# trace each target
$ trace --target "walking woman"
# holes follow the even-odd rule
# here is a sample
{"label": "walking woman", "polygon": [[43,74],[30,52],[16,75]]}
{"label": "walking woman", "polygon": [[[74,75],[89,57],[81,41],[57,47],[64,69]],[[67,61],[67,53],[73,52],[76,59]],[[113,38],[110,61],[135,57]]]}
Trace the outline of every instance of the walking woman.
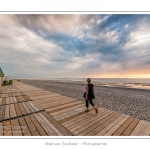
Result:
{"label": "walking woman", "polygon": [[94,87],[92,83],[91,84],[91,79],[89,78],[87,78],[88,85],[87,83],[86,88],[86,99],[85,97],[86,101],[86,105],[87,109],[86,112],[89,112],[88,105],[89,107],[89,101],[90,103],[95,109],[95,112],[97,115],[98,111],[98,110],[95,106],[93,102],[93,99],[95,99],[94,92]]}

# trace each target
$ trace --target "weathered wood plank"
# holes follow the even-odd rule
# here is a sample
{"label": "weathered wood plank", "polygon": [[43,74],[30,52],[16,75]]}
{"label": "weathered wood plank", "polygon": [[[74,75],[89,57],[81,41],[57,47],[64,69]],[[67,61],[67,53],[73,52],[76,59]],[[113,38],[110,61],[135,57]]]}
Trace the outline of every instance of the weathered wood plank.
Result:
{"label": "weathered wood plank", "polygon": [[20,101],[21,102],[25,102],[26,101],[22,96],[18,96],[18,97]]}
{"label": "weathered wood plank", "polygon": [[9,98],[10,97],[6,98],[6,105],[9,104],[10,104]]}
{"label": "weathered wood plank", "polygon": [[124,114],[123,114],[117,118],[113,121],[107,126],[104,128],[102,128],[104,129],[100,131],[96,134],[94,135],[97,136],[101,136],[106,133],[115,125],[122,119],[124,119],[122,118],[126,115]]}
{"label": "weathered wood plank", "polygon": [[22,128],[21,127],[23,135],[26,136],[31,136],[31,133],[23,117],[19,118],[18,118],[20,125]]}
{"label": "weathered wood plank", "polygon": [[18,123],[18,119],[12,119],[11,121],[12,135],[15,136],[22,136],[22,133],[19,122]]}
{"label": "weathered wood plank", "polygon": [[19,104],[20,100],[17,96],[15,97],[17,102],[18,102]]}
{"label": "weathered wood plank", "polygon": [[28,107],[24,101],[22,104],[28,115],[29,114],[31,113],[31,112],[29,108]]}
{"label": "weathered wood plank", "polygon": [[40,116],[45,122],[53,131],[55,134],[55,135],[60,136],[64,135],[50,122],[49,121],[42,113],[39,113]]}
{"label": "weathered wood plank", "polygon": [[20,117],[18,116],[22,116],[22,115],[19,105],[17,104],[18,103],[14,104],[17,116]]}
{"label": "weathered wood plank", "polygon": [[79,134],[80,133],[86,129],[87,128],[91,126],[97,122],[97,121],[101,120],[112,113],[114,112],[109,110],[105,110],[99,114],[98,115],[94,114],[93,117],[87,120],[87,119],[84,120],[76,126],[69,126],[68,129],[75,135]]}
{"label": "weathered wood plank", "polygon": [[5,105],[6,103],[6,98],[2,98],[2,102],[1,105]]}
{"label": "weathered wood plank", "polygon": [[27,124],[30,131],[33,136],[39,136],[40,135],[33,123],[29,117],[30,115],[29,116],[25,116],[24,118]]}
{"label": "weathered wood plank", "polygon": [[135,128],[130,135],[131,136],[137,136],[140,131],[142,127],[145,122],[144,120],[140,120],[136,127]]}
{"label": "weathered wood plank", "polygon": [[33,107],[36,112],[41,111],[30,101],[27,102]]}
{"label": "weathered wood plank", "polygon": [[[66,128],[70,129],[75,127],[83,123],[84,122],[85,122],[93,118],[94,116],[95,118],[95,111],[92,107],[92,109],[89,113],[83,112],[85,113],[81,115],[75,118],[74,118],[62,123]],[[99,108],[98,111],[99,109],[99,114],[103,115],[106,111],[107,113],[107,110],[103,108]]]}
{"label": "weathered wood plank", "polygon": [[0,105],[2,105],[2,98],[0,98]]}
{"label": "weathered wood plank", "polygon": [[10,109],[9,105],[6,105],[5,108],[5,117],[4,118],[5,120],[10,118]]}
{"label": "weathered wood plank", "polygon": [[97,133],[101,131],[113,121],[121,115],[122,114],[120,114],[116,112],[115,111],[113,115],[112,113],[109,117],[107,117],[103,120],[102,120],[95,125],[93,125],[97,128],[94,129],[94,126],[92,131],[92,128],[90,132],[86,132],[86,136],[93,136],[97,134]]}
{"label": "weathered wood plank", "polygon": [[63,135],[68,136],[72,136],[73,134],[67,129],[59,123],[51,116],[47,113],[43,111],[44,112],[41,112],[49,121],[50,122],[58,129],[59,129],[59,130]]}
{"label": "weathered wood plank", "polygon": [[30,106],[32,105],[29,104],[29,102],[25,102],[27,106],[31,112],[32,113],[36,112],[34,108]]}
{"label": "weathered wood plank", "polygon": [[127,129],[122,133],[122,136],[129,136],[138,123],[139,121],[139,119],[135,118],[134,118],[133,122],[129,125]]}
{"label": "weathered wood plank", "polygon": [[41,93],[40,95],[39,93],[40,96],[30,96],[32,100],[35,100],[49,98],[59,96],[61,95],[58,94],[45,95],[41,96]]}
{"label": "weathered wood plank", "polygon": [[4,120],[5,110],[5,104],[4,106],[0,106],[0,121],[3,121]]}
{"label": "weathered wood plank", "polygon": [[10,117],[13,118],[17,117],[16,111],[14,105],[15,104],[10,104]]}
{"label": "weathered wood plank", "polygon": [[17,103],[16,97],[12,97],[14,98],[14,103]]}
{"label": "weathered wood plank", "polygon": [[122,125],[121,126],[113,135],[114,136],[118,136],[122,135],[122,134],[131,123],[133,122],[134,118],[133,117],[129,117],[129,119]]}
{"label": "weathered wood plank", "polygon": [[[95,135],[98,131],[97,130],[98,126],[104,127],[101,125],[105,123],[105,122],[113,117],[115,117],[113,116],[117,114],[118,113],[114,112],[108,115],[103,118],[100,118],[93,121],[95,123],[93,124],[94,123],[89,123],[88,125],[88,129],[86,125],[83,129],[84,130],[79,133],[77,134],[81,136],[82,135],[89,135],[87,136]],[[99,129],[101,129],[100,127]]]}
{"label": "weathered wood plank", "polygon": [[15,98],[11,97],[10,97],[9,101],[10,99],[10,104],[13,104],[14,103],[14,99]]}
{"label": "weathered wood plank", "polygon": [[33,114],[29,116],[31,117],[30,118],[36,127],[41,136],[47,136],[48,135],[45,131],[41,125],[34,116]]}
{"label": "weathered wood plank", "polygon": [[49,136],[53,136],[56,135],[53,131],[44,121],[40,116],[38,113],[35,113],[34,115],[35,117],[41,125],[46,132]]}
{"label": "weathered wood plank", "polygon": [[12,136],[11,126],[10,119],[9,121],[5,121],[4,124],[4,136]]}
{"label": "weathered wood plank", "polygon": [[22,104],[23,103],[18,103],[20,109],[22,114],[24,115],[28,114],[27,113]]}
{"label": "weathered wood plank", "polygon": [[74,102],[67,104],[54,107],[46,109],[45,111],[49,113],[49,114],[59,111],[64,110],[68,108],[70,108],[81,104],[84,102],[79,102],[81,101],[77,102]]}
{"label": "weathered wood plank", "polygon": [[145,122],[142,127],[139,133],[138,132],[138,136],[140,136],[149,135],[150,133],[150,123],[149,122]]}
{"label": "weathered wood plank", "polygon": [[32,104],[40,111],[45,110],[42,108],[34,102],[32,100]]}
{"label": "weathered wood plank", "polygon": [[106,136],[112,136],[113,134],[114,133],[115,133],[118,128],[123,124],[125,124],[123,123],[127,121],[126,120],[131,116],[125,115],[123,119],[122,119],[114,126],[107,132],[103,135]]}
{"label": "weathered wood plank", "polygon": [[4,136],[3,135],[4,130],[3,132],[4,125],[3,127],[3,122],[0,122],[0,136]]}

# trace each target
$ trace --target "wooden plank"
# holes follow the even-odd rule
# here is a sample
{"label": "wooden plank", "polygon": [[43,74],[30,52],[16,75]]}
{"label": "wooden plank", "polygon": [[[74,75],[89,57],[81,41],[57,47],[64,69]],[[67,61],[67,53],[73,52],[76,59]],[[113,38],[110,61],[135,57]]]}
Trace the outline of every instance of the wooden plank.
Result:
{"label": "wooden plank", "polygon": [[19,103],[20,101],[21,100],[17,97],[15,97],[17,102]]}
{"label": "wooden plank", "polygon": [[131,116],[125,115],[123,119],[122,119],[114,126],[107,132],[103,135],[106,136],[112,136],[114,132],[116,132],[117,129],[123,124],[125,124],[123,123],[127,121],[126,120]]}
{"label": "wooden plank", "polygon": [[20,101],[21,102],[25,102],[26,101],[22,96],[18,96],[18,97]]}
{"label": "wooden plank", "polygon": [[79,106],[66,109],[67,110],[63,110],[59,112],[54,112],[56,113],[51,114],[56,120],[60,120],[71,117],[79,113],[84,111],[85,113],[85,109],[83,105],[80,105],[80,108]]}
{"label": "wooden plank", "polygon": [[12,135],[15,136],[22,136],[22,133],[18,119],[12,119],[11,121]]}
{"label": "wooden plank", "polygon": [[36,112],[32,106],[31,108],[31,105],[27,102],[25,102],[27,106],[31,112],[32,113]]}
{"label": "wooden plank", "polygon": [[16,97],[12,97],[14,98],[14,103],[17,103]]}
{"label": "wooden plank", "polygon": [[36,100],[41,99],[53,97],[60,96],[59,94],[44,95],[42,97],[40,92],[39,95],[40,96],[31,96],[30,94],[30,96],[32,100]]}
{"label": "wooden plank", "polygon": [[70,127],[72,128],[69,127],[68,129],[73,133],[75,134],[73,135],[77,135],[83,131],[99,121],[100,120],[104,119],[105,117],[111,115],[109,114],[113,113],[113,111],[107,110],[104,111],[104,112],[98,115],[97,114],[93,115],[93,117],[92,118],[87,120],[88,119],[84,120],[82,121],[84,122],[80,122],[82,123],[78,125],[73,127],[74,128]]}
{"label": "wooden plank", "polygon": [[[94,109],[90,109],[92,110],[88,112],[90,113],[84,113],[80,115],[75,118],[73,118],[67,121],[62,123],[66,128],[70,126],[72,127],[73,126],[79,125],[81,122],[87,118],[89,119],[92,118],[95,113],[95,110]],[[104,108],[101,108],[100,106],[99,111],[100,115],[103,110],[104,112]]]}
{"label": "wooden plank", "polygon": [[4,136],[12,136],[11,126],[10,119],[9,121],[5,121],[4,124]]}
{"label": "wooden plank", "polygon": [[118,130],[117,128],[117,131],[112,135],[115,136],[120,136],[133,121],[135,119],[133,117],[129,117],[127,121],[122,125],[121,124],[121,128],[120,126]]}
{"label": "wooden plank", "polygon": [[22,97],[27,101],[32,101],[32,100],[29,96],[25,95]]}
{"label": "wooden plank", "polygon": [[145,121],[145,122],[142,127],[139,133],[138,132],[138,136],[142,136],[149,135],[150,133],[150,127],[149,129],[150,123]]}
{"label": "wooden plank", "polygon": [[41,111],[30,101],[29,100],[29,104],[33,107],[36,112]]}
{"label": "wooden plank", "polygon": [[62,136],[63,134],[50,122],[49,121],[43,114],[39,113],[40,116],[48,126],[52,129],[56,136],[57,135],[58,136]]}
{"label": "wooden plank", "polygon": [[34,116],[33,113],[31,116],[30,114],[30,118],[34,124],[41,136],[47,136],[48,135],[45,131],[41,125]]}
{"label": "wooden plank", "polygon": [[0,98],[0,105],[2,105],[2,98]]}
{"label": "wooden plank", "polygon": [[22,104],[28,115],[29,114],[31,113],[31,112],[29,108],[28,107],[24,101]]}
{"label": "wooden plank", "polygon": [[34,113],[35,118],[36,118],[46,132],[49,136],[52,136],[56,135],[53,131],[44,121],[39,115],[39,113]]}
{"label": "wooden plank", "polygon": [[9,105],[6,105],[5,108],[5,117],[4,118],[5,120],[10,118],[10,109]]}
{"label": "wooden plank", "polygon": [[45,110],[39,106],[34,102],[32,100],[32,104],[40,111]]}
{"label": "wooden plank", "polygon": [[107,126],[104,128],[102,128],[104,129],[100,131],[96,134],[94,135],[97,136],[101,136],[108,132],[111,128],[115,125],[122,119],[124,119],[122,118],[126,115],[124,114],[123,114],[117,118],[113,121]]}
{"label": "wooden plank", "polygon": [[73,134],[67,129],[59,123],[51,116],[47,113],[43,111],[44,112],[41,112],[49,121],[50,122],[64,135],[67,136],[72,136]]}
{"label": "wooden plank", "polygon": [[9,97],[13,97],[13,93],[11,93],[13,92],[9,93]]}
{"label": "wooden plank", "polygon": [[9,101],[9,96],[7,99],[6,97],[6,105],[11,103]]}
{"label": "wooden plank", "polygon": [[10,104],[13,104],[14,102],[14,98],[12,97],[10,97]]}
{"label": "wooden plank", "polygon": [[80,102],[75,102],[64,105],[62,105],[50,108],[45,110],[47,112],[50,114],[58,111],[64,110],[68,108],[69,108],[82,104],[83,102],[78,101]]}
{"label": "wooden plank", "polygon": [[3,121],[4,120],[5,110],[5,104],[4,106],[0,106],[0,121]]}
{"label": "wooden plank", "polygon": [[114,113],[102,120],[95,125],[90,129],[89,128],[90,132],[87,130],[89,132],[86,132],[86,136],[93,136],[97,134],[97,133],[101,131],[113,121],[120,116],[122,115],[116,112],[114,112]]}
{"label": "wooden plank", "polygon": [[122,136],[129,136],[138,123],[139,121],[139,119],[135,118],[134,118],[133,122],[129,125],[127,129],[122,133]]}
{"label": "wooden plank", "polygon": [[10,117],[13,118],[17,117],[16,111],[14,105],[15,104],[10,104]]}
{"label": "wooden plank", "polygon": [[140,131],[142,127],[145,122],[144,120],[140,120],[136,127],[134,129],[131,133],[130,136],[137,136]]}
{"label": "wooden plank", "polygon": [[26,115],[27,113],[22,104],[23,103],[18,103],[19,107],[21,111],[22,115]]}
{"label": "wooden plank", "polygon": [[18,103],[14,104],[17,116],[20,117],[18,116],[22,116],[22,115],[19,105],[17,104]]}
{"label": "wooden plank", "polygon": [[39,136],[40,135],[33,123],[29,117],[30,115],[29,116],[25,116],[24,118],[27,124],[30,131],[33,136]]}
{"label": "wooden plank", "polygon": [[95,120],[94,122],[93,120],[94,124],[93,123],[89,123],[92,125],[89,126],[88,124],[88,128],[86,128],[84,127],[83,131],[77,134],[81,136],[84,135],[88,135],[89,136],[94,135],[100,130],[102,130],[100,129],[104,127],[102,125],[104,124],[105,126],[105,122],[106,122],[110,119],[114,117],[117,113],[118,112],[114,112],[112,113],[111,114],[106,116],[106,117],[100,119],[100,118]]}
{"label": "wooden plank", "polygon": [[4,130],[3,132],[4,125],[3,127],[3,122],[0,122],[0,136],[4,136],[3,135]]}
{"label": "wooden plank", "polygon": [[[81,115],[86,113],[84,109],[83,111],[79,112],[68,117],[66,117],[58,121],[59,123],[63,123],[69,120],[77,117]],[[91,111],[94,109],[92,108],[88,109]]]}
{"label": "wooden plank", "polygon": [[6,103],[6,98],[2,98],[2,102],[1,105],[5,105]]}
{"label": "wooden plank", "polygon": [[31,136],[31,133],[23,117],[19,118],[21,117],[18,118],[21,128],[22,126],[21,130],[22,128],[22,132],[24,136]]}

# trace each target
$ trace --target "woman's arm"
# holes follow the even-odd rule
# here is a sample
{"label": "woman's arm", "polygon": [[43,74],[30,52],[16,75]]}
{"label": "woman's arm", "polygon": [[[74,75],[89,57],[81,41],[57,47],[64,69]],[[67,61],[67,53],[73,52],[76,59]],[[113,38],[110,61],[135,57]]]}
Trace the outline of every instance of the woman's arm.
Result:
{"label": "woman's arm", "polygon": [[86,85],[86,100],[88,100],[88,85]]}

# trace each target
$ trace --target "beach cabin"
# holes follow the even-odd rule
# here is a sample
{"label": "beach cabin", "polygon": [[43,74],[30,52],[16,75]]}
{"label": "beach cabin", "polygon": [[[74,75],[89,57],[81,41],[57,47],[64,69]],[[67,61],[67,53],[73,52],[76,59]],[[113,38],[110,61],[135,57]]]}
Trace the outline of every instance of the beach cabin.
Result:
{"label": "beach cabin", "polygon": [[0,66],[0,86],[1,88],[4,78],[4,74]]}

